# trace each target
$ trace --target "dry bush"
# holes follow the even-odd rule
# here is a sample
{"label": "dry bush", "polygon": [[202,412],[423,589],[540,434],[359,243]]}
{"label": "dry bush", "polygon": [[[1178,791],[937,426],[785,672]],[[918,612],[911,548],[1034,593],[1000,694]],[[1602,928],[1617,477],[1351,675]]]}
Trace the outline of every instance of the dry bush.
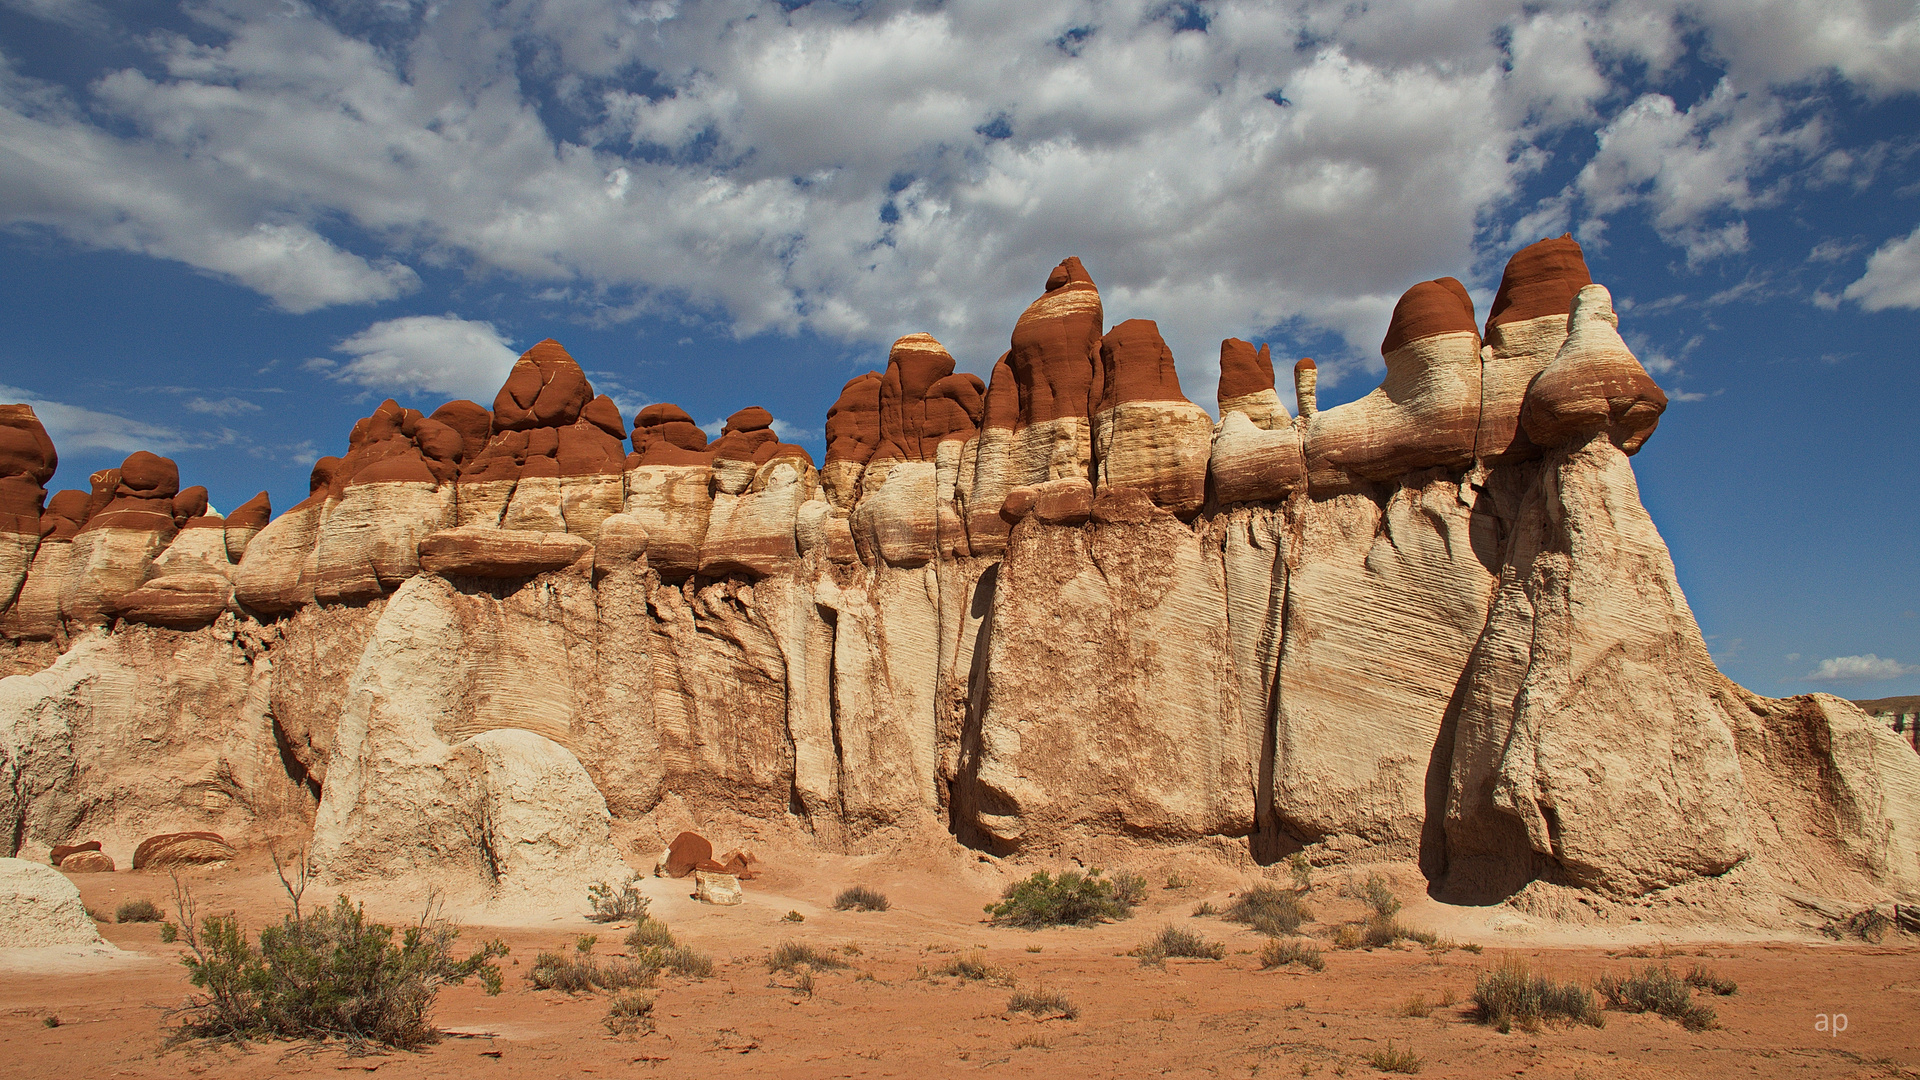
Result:
{"label": "dry bush", "polygon": [[614,993],[603,1023],[611,1035],[620,1036],[652,1031],[654,1026],[652,1015],[655,1002],[653,995],[632,988]]}
{"label": "dry bush", "polygon": [[1274,937],[1295,933],[1303,922],[1311,918],[1312,914],[1295,894],[1270,885],[1258,885],[1240,894],[1224,915],[1225,920],[1246,924],[1256,931]]}
{"label": "dry bush", "polygon": [[115,921],[119,923],[136,923],[159,922],[164,918],[163,912],[153,901],[143,898],[125,900],[116,908]]}
{"label": "dry bush", "polygon": [[1356,924],[1343,924],[1336,929],[1333,940],[1334,947],[1340,949],[1352,949],[1360,947],[1363,943],[1364,937],[1361,926]]}
{"label": "dry bush", "polygon": [[1219,914],[1218,909],[1209,901],[1202,901],[1194,907],[1191,913],[1191,917],[1197,918],[1206,917],[1210,917]]}
{"label": "dry bush", "polygon": [[863,885],[857,885],[845,889],[839,893],[834,902],[835,910],[885,911],[889,909],[890,903],[883,893]]}
{"label": "dry bush", "polygon": [[1716,1013],[1713,1007],[1693,1001],[1691,986],[1664,964],[1650,965],[1630,970],[1628,977],[1602,976],[1597,985],[1598,992],[1606,999],[1608,1007],[1625,1012],[1640,1013],[1651,1012],[1678,1021],[1689,1030],[1700,1031],[1718,1026]]}
{"label": "dry bush", "polygon": [[660,971],[669,971],[689,978],[707,978],[713,974],[714,966],[710,957],[675,941],[667,925],[647,915],[625,937],[624,942],[633,952],[633,966]]}
{"label": "dry bush", "polygon": [[769,972],[792,971],[802,963],[818,970],[841,969],[848,967],[847,963],[828,953],[807,944],[796,942],[786,942],[774,947],[767,962]]}
{"label": "dry bush", "polygon": [[1432,1007],[1423,994],[1413,994],[1404,1002],[1399,1011],[1401,1016],[1412,1018],[1425,1018],[1431,1015]]}
{"label": "dry bush", "polygon": [[438,916],[438,906],[430,901],[417,923],[401,931],[366,920],[363,908],[340,895],[333,906],[309,914],[300,905],[308,875],[303,858],[291,880],[280,870],[292,906],[279,925],[262,928],[256,942],[248,941],[235,914],[198,917],[190,889],[177,877],[173,880],[179,925],[165,924],[188,948],[182,959],[194,987],[204,991],[167,1015],[179,1018],[168,1044],[201,1038],[242,1043],[253,1039],[342,1040],[355,1049],[373,1046],[415,1048],[437,1042],[442,1034],[428,1022],[438,990],[478,976],[492,995],[501,991],[502,976],[494,960],[508,953],[505,944],[493,940],[462,960],[452,953],[460,929]]}
{"label": "dry bush", "polygon": [[645,917],[650,901],[636,888],[639,878],[636,874],[618,889],[603,881],[588,885],[587,894],[592,913],[587,917],[591,922],[608,923]]}
{"label": "dry bush", "polygon": [[635,959],[617,959],[607,964],[600,964],[592,951],[597,939],[594,935],[583,935],[576,940],[572,955],[555,952],[542,952],[537,955],[527,977],[537,988],[559,990],[570,994],[590,992],[596,989],[616,990],[637,987],[652,987],[660,967]]}
{"label": "dry bush", "polygon": [[1163,965],[1168,957],[1183,957],[1218,960],[1224,958],[1226,951],[1224,943],[1207,941],[1197,933],[1169,925],[1128,953],[1138,957],[1142,965]]}
{"label": "dry bush", "polygon": [[1492,971],[1483,973],[1477,981],[1471,997],[1480,1020],[1507,1034],[1516,1023],[1526,1029],[1536,1029],[1543,1021],[1562,1021],[1584,1023],[1597,1027],[1604,1026],[1604,1019],[1591,991],[1571,982],[1557,982],[1543,975],[1533,973],[1523,961],[1510,960]]}
{"label": "dry bush", "polygon": [[1102,877],[1099,869],[1083,873],[1071,870],[1061,872],[1057,877],[1040,870],[1029,877],[1008,885],[1000,902],[984,907],[993,924],[1033,928],[1063,925],[1085,926],[1130,917],[1132,907],[1144,900],[1147,881],[1138,875],[1122,874],[1111,880]]}
{"label": "dry bush", "polygon": [[1394,918],[1376,913],[1368,917],[1361,929],[1361,943],[1369,949],[1393,944],[1401,940],[1412,940],[1434,948],[1438,942],[1437,934],[1408,927]]}
{"label": "dry bush", "polygon": [[1710,969],[1695,965],[1689,969],[1684,980],[1689,986],[1723,996],[1734,995],[1737,991],[1737,983]]}
{"label": "dry bush", "polygon": [[642,918],[626,936],[623,942],[630,948],[637,949],[654,946],[664,946],[674,944],[674,939],[669,928],[661,921],[650,916]]}
{"label": "dry bush", "polygon": [[1077,1018],[1077,1010],[1062,992],[1043,987],[1016,990],[1009,999],[1008,1009],[1012,1012],[1024,1012],[1037,1016],[1061,1015],[1068,1019]]}
{"label": "dry bush", "polygon": [[1365,1060],[1374,1068],[1383,1072],[1406,1074],[1418,1074],[1424,1065],[1423,1060],[1409,1049],[1396,1050],[1390,1040],[1386,1048],[1373,1051]]}
{"label": "dry bush", "polygon": [[1318,948],[1300,939],[1271,940],[1261,949],[1260,962],[1262,969],[1272,969],[1297,964],[1318,972],[1325,970],[1326,964]]}
{"label": "dry bush", "polygon": [[933,973],[937,975],[957,977],[966,980],[1011,983],[1011,976],[1005,970],[988,965],[983,952],[964,957],[957,957],[944,967]]}
{"label": "dry bush", "polygon": [[782,917],[784,921],[796,923],[801,923],[805,921],[805,917],[796,910],[790,910]]}
{"label": "dry bush", "polygon": [[1402,904],[1393,891],[1388,879],[1376,872],[1369,874],[1365,881],[1353,887],[1354,894],[1379,918],[1389,920],[1401,910]]}
{"label": "dry bush", "polygon": [[1296,852],[1288,859],[1288,868],[1295,890],[1303,894],[1310,891],[1312,882],[1312,866],[1304,852]]}

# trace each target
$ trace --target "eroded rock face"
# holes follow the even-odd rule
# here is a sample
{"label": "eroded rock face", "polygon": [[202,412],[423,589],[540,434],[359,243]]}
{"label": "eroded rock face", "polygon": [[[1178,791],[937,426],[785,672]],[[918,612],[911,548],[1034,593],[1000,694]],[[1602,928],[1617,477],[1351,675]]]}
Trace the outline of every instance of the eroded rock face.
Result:
{"label": "eroded rock face", "polygon": [[15,602],[41,540],[41,523],[46,484],[58,466],[54,445],[29,405],[0,405],[0,612],[4,612]]}
{"label": "eroded rock face", "polygon": [[1218,425],[1187,399],[1154,323],[1133,319],[1103,332],[1098,292],[1076,259],[1057,267],[984,385],[924,333],[896,341],[885,369],[849,381],[828,416],[825,468],[778,436],[770,409],[739,409],[713,444],[683,409],[651,404],[627,425],[556,341],[523,355],[492,408],[454,401],[428,414],[388,401],[354,427],[345,456],[316,463],[307,499],[275,519],[262,496],[221,519],[165,459],[143,454],[41,504],[53,457],[18,410],[0,416],[0,469],[25,577],[0,618],[16,666],[60,655],[37,674],[0,680],[0,834],[31,855],[99,836],[103,861],[142,861],[134,846],[157,835],[215,833],[235,850],[311,837],[327,877],[344,882],[418,876],[484,901],[578,907],[585,882],[622,876],[609,821],[665,837],[695,825],[857,851],[944,837],[1043,857],[1148,843],[1243,844],[1262,863],[1312,844],[1315,859],[1417,857],[1439,895],[1480,902],[1568,887],[1616,899],[1773,888],[1856,898],[1919,888],[1920,758],[1843,701],[1754,698],[1714,670],[1624,457],[1648,438],[1665,400],[1620,339],[1609,301],[1567,237],[1526,248],[1511,261],[1481,342],[1464,288],[1446,278],[1409,289],[1383,342],[1387,379],[1362,401],[1319,411],[1311,359],[1294,367],[1298,421],[1287,416],[1266,348],[1223,341]]}
{"label": "eroded rock face", "polygon": [[77,887],[51,867],[15,858],[0,858],[0,948],[35,948],[56,945],[100,946],[105,944],[84,905]]}

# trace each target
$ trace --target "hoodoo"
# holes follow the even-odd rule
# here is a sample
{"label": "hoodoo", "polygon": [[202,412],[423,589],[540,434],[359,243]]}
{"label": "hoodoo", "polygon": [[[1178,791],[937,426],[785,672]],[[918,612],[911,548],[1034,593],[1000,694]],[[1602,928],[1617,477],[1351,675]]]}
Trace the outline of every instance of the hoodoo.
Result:
{"label": "hoodoo", "polygon": [[494,897],[559,896],[620,872],[615,836],[676,836],[692,821],[839,852],[958,842],[995,855],[1058,856],[1188,844],[1262,864],[1304,849],[1317,864],[1364,858],[1416,859],[1436,897],[1474,903],[1718,897],[1759,921],[1789,921],[1812,894],[1868,899],[1920,890],[1920,756],[1851,705],[1823,695],[1770,701],[1745,692],[1715,669],[1627,460],[1654,432],[1667,400],[1619,335],[1619,317],[1569,236],[1515,254],[1482,329],[1466,289],[1451,277],[1415,284],[1398,302],[1382,343],[1384,382],[1359,401],[1319,410],[1313,360],[1293,367],[1295,418],[1277,386],[1269,346],[1222,341],[1217,423],[1187,397],[1155,322],[1104,324],[1098,288],[1077,258],[1055,266],[984,383],[927,333],[899,338],[881,369],[848,380],[825,419],[825,461],[783,441],[768,407],[739,408],[713,443],[679,406],[653,403],[628,421],[556,340],[529,348],[492,402],[382,403],[313,468],[309,497],[275,517],[263,492],[223,518],[166,458],[137,452],[81,490],[47,493],[56,451],[30,408],[0,405],[0,815],[9,856],[85,851],[102,867],[301,840],[333,881],[416,877]]}

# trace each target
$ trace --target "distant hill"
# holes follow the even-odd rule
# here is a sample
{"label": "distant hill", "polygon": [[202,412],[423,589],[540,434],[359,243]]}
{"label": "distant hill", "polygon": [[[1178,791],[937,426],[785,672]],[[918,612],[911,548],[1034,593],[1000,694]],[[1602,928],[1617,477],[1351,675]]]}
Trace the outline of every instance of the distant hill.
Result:
{"label": "distant hill", "polygon": [[1920,694],[1878,699],[1853,701],[1854,704],[1869,714],[1890,713],[1913,713],[1920,712]]}

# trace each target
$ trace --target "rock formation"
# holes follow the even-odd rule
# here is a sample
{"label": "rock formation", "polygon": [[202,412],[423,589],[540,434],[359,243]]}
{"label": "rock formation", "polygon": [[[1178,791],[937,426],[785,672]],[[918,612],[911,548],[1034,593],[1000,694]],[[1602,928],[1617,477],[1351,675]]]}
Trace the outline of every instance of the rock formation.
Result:
{"label": "rock formation", "polygon": [[[94,836],[119,865],[212,851],[308,838],[323,877],[345,884],[423,877],[489,902],[578,904],[583,883],[626,873],[612,837],[720,826],[845,850],[877,850],[908,837],[1039,856],[1164,844],[1241,845],[1248,859],[1412,858],[1444,899],[1533,903],[1555,888],[1602,900],[1736,894],[1762,919],[1793,895],[1906,896],[1920,888],[1920,760],[1891,732],[1836,698],[1755,698],[1715,671],[1627,462],[1654,430],[1666,400],[1620,338],[1610,299],[1564,236],[1515,254],[1482,332],[1465,289],[1450,277],[1414,285],[1394,308],[1381,387],[1357,401],[1320,411],[1312,360],[1296,364],[1291,417],[1265,346],[1223,340],[1217,425],[1182,392],[1169,348],[1146,319],[1104,329],[1097,287],[1076,258],[1056,266],[983,384],[926,333],[895,341],[884,369],[848,380],[827,416],[824,464],[779,438],[767,407],[740,408],[713,443],[678,406],[650,404],[627,424],[557,341],[523,354],[493,404],[379,405],[312,474],[309,498],[274,518],[262,495],[222,519],[165,459],[141,453],[48,500],[54,449],[24,406],[0,412],[0,633],[58,657],[0,682],[0,833],[34,856]],[[668,849],[672,873],[744,874],[689,832]]]}
{"label": "rock formation", "polygon": [[47,866],[15,858],[0,858],[0,948],[32,948],[62,945],[105,945],[83,904],[79,890],[58,871]]}

